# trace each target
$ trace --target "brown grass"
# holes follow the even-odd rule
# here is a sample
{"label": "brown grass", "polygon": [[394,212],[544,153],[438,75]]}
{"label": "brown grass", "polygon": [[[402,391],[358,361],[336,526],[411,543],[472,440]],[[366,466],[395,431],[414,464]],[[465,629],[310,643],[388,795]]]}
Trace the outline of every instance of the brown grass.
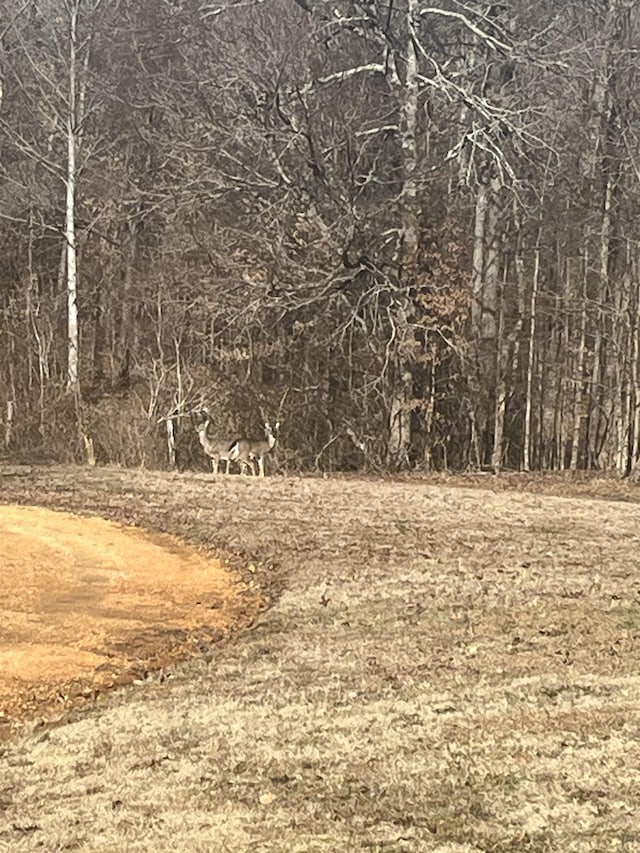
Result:
{"label": "brown grass", "polygon": [[258,480],[100,470],[4,469],[1,500],[52,506],[125,520],[234,553],[275,602],[247,631],[176,670],[169,681],[154,680],[107,696],[54,729],[30,729],[3,745],[0,761],[0,850],[161,851],[494,851],[640,851],[640,493],[614,480],[527,479],[509,477],[450,480],[349,478]]}

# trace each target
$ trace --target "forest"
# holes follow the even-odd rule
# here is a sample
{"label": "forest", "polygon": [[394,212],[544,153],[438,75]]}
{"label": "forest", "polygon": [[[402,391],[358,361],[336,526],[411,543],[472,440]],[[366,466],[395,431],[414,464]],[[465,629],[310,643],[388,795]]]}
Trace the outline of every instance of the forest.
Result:
{"label": "forest", "polygon": [[277,465],[292,471],[480,471],[599,470],[637,476],[640,468],[640,1],[632,0],[251,0],[2,0],[0,21],[0,457],[9,459],[188,468],[206,464],[194,428],[206,414],[217,435],[260,434],[265,420],[282,423]]}

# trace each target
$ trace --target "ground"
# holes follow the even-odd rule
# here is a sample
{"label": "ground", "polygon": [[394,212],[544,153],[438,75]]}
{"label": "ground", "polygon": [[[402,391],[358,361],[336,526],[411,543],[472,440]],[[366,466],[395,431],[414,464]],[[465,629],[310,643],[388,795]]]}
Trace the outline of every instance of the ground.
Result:
{"label": "ground", "polygon": [[0,564],[3,578],[0,593],[0,732],[17,719],[44,715],[51,719],[53,709],[62,715],[69,707],[110,688],[143,679],[151,669],[160,670],[239,627],[238,622],[255,614],[259,596],[251,594],[245,583],[213,559],[165,534],[152,534],[96,518],[86,518],[40,508],[0,506]]}
{"label": "ground", "polygon": [[26,722],[0,748],[0,850],[159,851],[488,851],[638,851],[640,840],[640,493],[632,487],[605,480],[489,478],[446,480],[359,478],[249,478],[57,468],[38,469],[0,468],[0,493],[3,503],[35,505],[109,519],[177,537],[217,558],[236,581],[243,623],[222,642],[189,650],[191,661],[98,696],[53,726]]}

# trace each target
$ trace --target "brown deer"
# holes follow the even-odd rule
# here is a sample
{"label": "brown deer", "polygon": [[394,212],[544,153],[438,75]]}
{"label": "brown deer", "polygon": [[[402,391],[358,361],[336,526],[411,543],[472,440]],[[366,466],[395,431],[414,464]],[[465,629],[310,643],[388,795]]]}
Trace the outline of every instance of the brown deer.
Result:
{"label": "brown deer", "polygon": [[258,476],[265,477],[265,457],[272,452],[278,439],[279,423],[275,424],[273,431],[268,422],[264,424],[265,439],[260,440],[243,438],[233,443],[229,450],[233,460],[237,460],[241,467],[241,474],[248,468],[255,476],[255,462],[258,466]]}
{"label": "brown deer", "polygon": [[238,460],[239,451],[236,449],[239,441],[228,439],[219,439],[213,438],[208,435],[208,428],[211,421],[207,418],[205,422],[196,426],[196,430],[199,436],[199,440],[206,455],[210,457],[212,464],[213,474],[217,476],[220,464],[223,460],[226,464],[225,469],[225,474],[229,474],[229,463]]}

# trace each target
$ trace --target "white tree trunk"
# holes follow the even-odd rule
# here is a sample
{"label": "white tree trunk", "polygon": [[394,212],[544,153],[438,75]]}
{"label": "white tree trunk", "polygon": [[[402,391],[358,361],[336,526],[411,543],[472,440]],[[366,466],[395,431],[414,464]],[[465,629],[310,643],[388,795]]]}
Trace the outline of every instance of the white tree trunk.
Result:
{"label": "white tree trunk", "polygon": [[67,288],[68,353],[67,389],[76,396],[79,392],[79,334],[77,300],[77,243],[75,219],[76,171],[76,124],[77,120],[76,111],[76,59],[78,7],[75,3],[70,10],[69,78],[69,97],[67,119],[67,164],[66,187],[66,218],[65,229],[67,266],[66,270]]}
{"label": "white tree trunk", "polygon": [[6,450],[8,450],[12,440],[15,411],[16,405],[13,399],[6,402],[6,414],[4,436],[4,445]]}

